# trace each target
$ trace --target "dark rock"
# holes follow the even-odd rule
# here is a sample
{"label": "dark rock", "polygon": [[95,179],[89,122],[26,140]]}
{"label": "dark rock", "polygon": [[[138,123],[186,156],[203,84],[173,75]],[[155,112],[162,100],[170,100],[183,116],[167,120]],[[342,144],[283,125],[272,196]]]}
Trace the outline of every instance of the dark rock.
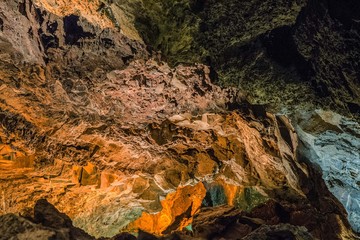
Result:
{"label": "dark rock", "polygon": [[65,228],[72,227],[72,222],[70,218],[68,216],[64,214],[59,212],[56,208],[45,199],[41,199],[36,202],[34,209],[34,221],[47,227],[58,228]]}
{"label": "dark rock", "polygon": [[95,239],[86,233],[82,230],[73,226],[72,221],[66,214],[60,212],[51,204],[45,199],[41,199],[36,202],[34,209],[34,219],[35,223],[39,224],[46,227],[60,231],[68,232],[67,239]]}
{"label": "dark rock", "polygon": [[96,238],[89,235],[82,230],[73,226],[69,217],[64,214],[59,212],[56,208],[44,199],[37,201],[34,211],[35,219],[30,221],[31,220],[12,214],[7,214],[0,217],[0,239],[8,240],[13,239],[38,239],[51,240],[49,239],[68,240],[91,240]]}
{"label": "dark rock", "polygon": [[110,240],[134,240],[138,239],[138,238],[131,234],[127,233],[121,233],[111,238]]}
{"label": "dark rock", "polygon": [[27,239],[54,239],[56,235],[56,232],[52,230],[35,224],[26,219],[13,214],[8,214],[0,216],[0,239],[2,240],[19,239],[20,235]]}
{"label": "dark rock", "polygon": [[281,224],[273,226],[264,225],[260,227],[256,230],[244,238],[242,239],[247,240],[294,240],[298,239],[307,240],[311,240],[316,239],[308,233],[307,229],[303,227],[299,227],[287,224]]}

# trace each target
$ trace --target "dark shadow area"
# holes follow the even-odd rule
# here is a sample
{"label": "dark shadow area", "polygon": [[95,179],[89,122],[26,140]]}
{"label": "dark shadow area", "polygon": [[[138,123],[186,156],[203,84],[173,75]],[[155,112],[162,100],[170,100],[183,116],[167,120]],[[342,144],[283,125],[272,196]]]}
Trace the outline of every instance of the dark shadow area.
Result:
{"label": "dark shadow area", "polygon": [[360,21],[360,2],[357,0],[348,0],[344,1],[334,0],[328,0],[329,10],[331,17],[336,19],[341,22],[346,29],[350,29],[356,22],[356,21]]}
{"label": "dark shadow area", "polygon": [[301,78],[306,81],[308,80],[311,74],[311,66],[305,60],[302,55],[298,52],[297,47],[294,41],[293,36],[293,27],[285,26],[274,29],[260,38],[263,44],[269,57],[277,63],[282,66],[288,69],[292,67],[296,68]]}
{"label": "dark shadow area", "polygon": [[64,18],[64,25],[65,39],[65,43],[69,45],[80,45],[79,40],[82,38],[88,38],[95,37],[95,35],[91,33],[87,32],[84,31],[82,27],[78,25],[79,17],[80,16],[70,15],[65,17]]}
{"label": "dark shadow area", "polygon": [[3,31],[4,29],[4,23],[2,19],[0,17],[0,31]]}
{"label": "dark shadow area", "polygon": [[23,16],[27,17],[26,10],[26,1],[22,2],[19,2],[18,9],[18,10]]}

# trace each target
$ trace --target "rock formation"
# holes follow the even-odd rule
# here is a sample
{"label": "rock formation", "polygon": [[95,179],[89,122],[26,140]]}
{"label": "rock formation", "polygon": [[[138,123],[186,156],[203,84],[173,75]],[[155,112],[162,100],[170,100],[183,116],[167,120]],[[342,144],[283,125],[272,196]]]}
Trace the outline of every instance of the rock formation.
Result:
{"label": "rock formation", "polygon": [[358,212],[359,206],[359,172],[360,154],[359,156],[360,143],[359,124],[355,121],[346,118],[333,112],[318,110],[311,114],[306,113],[299,116],[297,130],[302,142],[301,147],[301,151],[315,164],[323,171],[323,176],[329,189],[343,204],[349,213],[349,220],[355,230],[359,232],[359,216]]}
{"label": "rock formation", "polygon": [[[358,84],[356,79],[358,59],[357,12],[344,3],[340,12],[335,3],[306,1],[255,1],[244,3],[233,1],[127,1],[5,0],[0,3],[0,211],[0,235],[5,239],[274,239],[355,239],[358,228],[359,165]],[[313,111],[317,106],[328,107],[348,117],[321,110]],[[334,40],[327,44],[323,42],[329,32]],[[339,53],[348,47],[346,54]],[[279,113],[290,113],[289,117]]]}
{"label": "rock formation", "polygon": [[82,240],[95,239],[82,230],[73,226],[70,218],[64,214],[59,212],[58,210],[44,199],[41,199],[36,202],[32,216],[18,216],[14,214],[7,214],[0,217],[0,221],[2,224],[0,228],[1,234],[2,232],[0,239],[71,239],[77,239]]}
{"label": "rock formation", "polygon": [[234,85],[246,91],[253,103],[270,104],[273,109],[280,111],[295,105],[305,108],[307,104],[298,103],[297,100],[313,104],[318,107],[331,108],[346,115],[359,113],[359,62],[360,48],[359,43],[360,5],[356,0],[344,1],[323,0],[259,1],[240,2],[235,0],[184,0],[171,4],[164,0],[153,0],[141,10],[146,13],[138,17],[138,24],[149,31],[141,31],[147,43],[162,51],[172,63],[201,61],[211,66],[214,70],[214,79],[223,85]]}

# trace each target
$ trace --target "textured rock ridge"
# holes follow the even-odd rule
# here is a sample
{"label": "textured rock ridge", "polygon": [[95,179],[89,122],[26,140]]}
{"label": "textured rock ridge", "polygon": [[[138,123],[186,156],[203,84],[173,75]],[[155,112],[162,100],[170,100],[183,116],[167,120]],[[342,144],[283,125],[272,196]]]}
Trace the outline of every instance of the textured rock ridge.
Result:
{"label": "textured rock ridge", "polygon": [[[341,234],[350,236],[344,210],[327,191],[321,179],[314,180],[315,173],[297,157],[297,138],[293,128],[286,118],[268,113],[262,108],[246,104],[234,89],[223,89],[211,84],[208,76],[209,70],[203,65],[188,67],[182,66],[172,69],[165,64],[150,60],[132,62],[127,68],[110,72],[90,88],[85,88],[79,97],[79,91],[71,89],[65,90],[58,81],[56,90],[41,87],[42,99],[48,100],[49,106],[43,109],[43,102],[33,100],[40,89],[22,87],[20,91],[9,83],[3,83],[4,94],[1,105],[2,113],[2,130],[3,162],[9,167],[1,181],[5,203],[3,211],[14,212],[31,207],[34,200],[45,197],[73,219],[75,225],[96,236],[113,236],[130,223],[128,229],[138,228],[158,235],[169,234],[192,223],[194,214],[201,212],[201,206],[214,206],[226,204],[248,211],[270,199],[288,206],[290,212],[300,208],[303,215],[304,207],[316,222],[324,217],[334,224],[325,232],[333,238],[338,238]],[[310,227],[313,222],[298,221],[295,213],[292,224],[306,226],[313,236],[324,238],[324,231]],[[35,168],[16,167],[11,161],[18,159],[17,154],[33,159]],[[32,105],[38,112],[30,111],[25,107]],[[236,107],[238,111],[228,112]],[[188,189],[183,194],[181,188]],[[78,79],[77,86],[82,83]],[[24,96],[25,89],[29,92]],[[15,157],[10,156],[15,151]],[[184,204],[176,205],[180,201]]]}
{"label": "textured rock ridge", "polygon": [[359,152],[360,144],[359,124],[355,121],[349,119],[330,111],[318,110],[312,113],[304,113],[299,116],[299,124],[297,127],[297,131],[301,140],[301,151],[315,164],[322,170],[324,179],[329,189],[342,203],[349,213],[349,220],[355,230],[359,232],[359,217],[358,213],[359,205],[359,177],[358,168],[360,160]]}
{"label": "textured rock ridge", "polygon": [[[4,47],[2,61],[19,63],[25,61],[31,64],[38,64],[43,65],[47,63],[48,72],[54,77],[60,79],[72,76],[76,76],[87,73],[89,75],[96,71],[105,71],[113,69],[119,69],[125,66],[129,60],[133,59],[139,56],[146,57],[146,51],[144,46],[141,41],[131,39],[122,33],[113,24],[108,18],[100,14],[97,9],[100,4],[99,2],[77,1],[72,3],[71,8],[67,1],[59,1],[55,4],[45,1],[19,0],[21,1],[3,1],[0,6],[2,17],[1,43]],[[87,77],[83,75],[80,77]]]}

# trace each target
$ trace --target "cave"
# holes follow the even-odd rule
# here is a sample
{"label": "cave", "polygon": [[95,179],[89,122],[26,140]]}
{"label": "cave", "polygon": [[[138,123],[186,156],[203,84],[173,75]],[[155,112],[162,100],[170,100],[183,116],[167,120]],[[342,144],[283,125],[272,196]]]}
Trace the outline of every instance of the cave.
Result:
{"label": "cave", "polygon": [[89,1],[3,0],[0,4],[0,239],[86,239],[113,240],[118,239],[219,240],[300,239],[339,240],[360,239],[360,26],[360,2],[355,0],[254,0],[248,1],[226,0],[140,0],[134,1],[112,0]]}

